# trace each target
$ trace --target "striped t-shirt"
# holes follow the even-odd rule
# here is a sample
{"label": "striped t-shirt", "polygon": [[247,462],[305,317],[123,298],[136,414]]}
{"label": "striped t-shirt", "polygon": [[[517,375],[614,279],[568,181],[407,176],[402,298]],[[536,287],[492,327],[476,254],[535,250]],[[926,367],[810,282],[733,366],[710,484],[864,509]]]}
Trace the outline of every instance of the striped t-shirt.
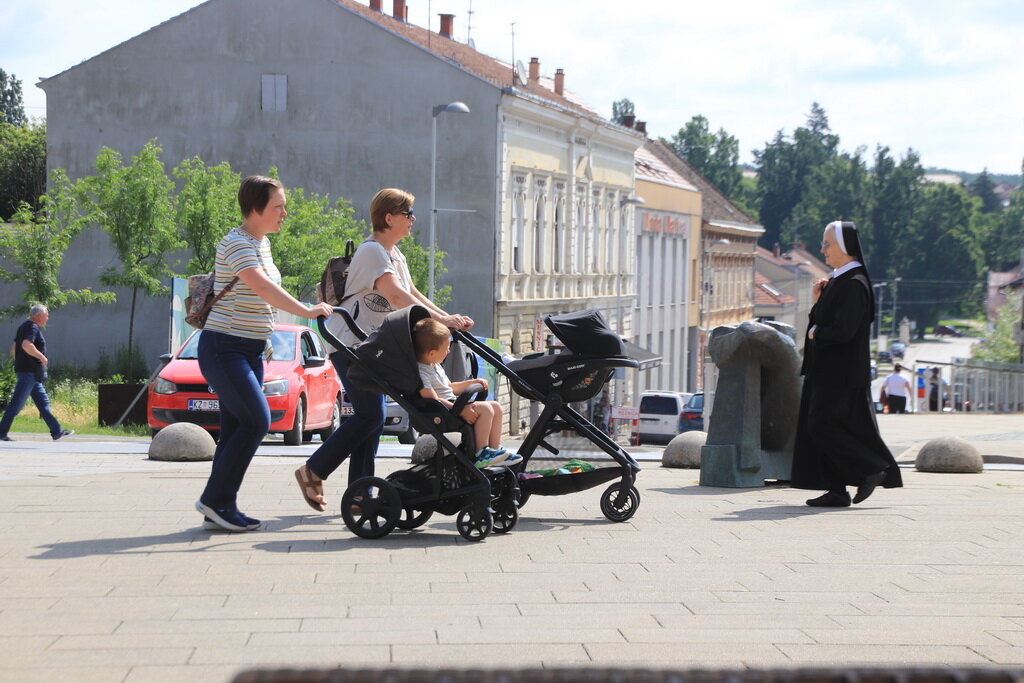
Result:
{"label": "striped t-shirt", "polygon": [[[270,337],[276,315],[276,310],[239,279],[227,294],[218,301],[211,310],[205,328],[211,330],[240,337],[255,339],[266,339]],[[268,238],[258,240],[239,227],[229,232],[219,243],[216,250],[214,291],[218,293],[236,276],[242,271],[251,268],[261,268],[274,283],[281,284],[281,275],[273,261]]]}

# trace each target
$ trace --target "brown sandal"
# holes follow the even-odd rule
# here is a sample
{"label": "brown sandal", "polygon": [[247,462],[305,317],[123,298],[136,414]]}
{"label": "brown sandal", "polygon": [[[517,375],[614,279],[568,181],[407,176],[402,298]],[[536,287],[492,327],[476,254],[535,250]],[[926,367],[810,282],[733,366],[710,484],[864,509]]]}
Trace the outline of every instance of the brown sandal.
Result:
{"label": "brown sandal", "polygon": [[322,480],[318,479],[308,468],[305,464],[295,471],[295,477],[300,486],[303,497],[309,506],[315,510],[322,512],[327,510],[326,502],[324,502]]}

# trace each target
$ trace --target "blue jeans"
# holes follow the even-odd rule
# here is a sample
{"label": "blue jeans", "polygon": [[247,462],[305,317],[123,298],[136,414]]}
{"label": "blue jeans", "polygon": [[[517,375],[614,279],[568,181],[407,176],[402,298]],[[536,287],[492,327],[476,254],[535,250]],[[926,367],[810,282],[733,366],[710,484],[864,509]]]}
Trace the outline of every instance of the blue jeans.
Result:
{"label": "blue jeans", "polygon": [[270,428],[270,410],[262,390],[265,341],[234,336],[210,330],[203,330],[198,345],[198,359],[201,372],[218,396],[220,411],[220,434],[208,481],[200,499],[204,504],[217,509],[229,508],[237,510],[237,493],[253,456]]}
{"label": "blue jeans", "polygon": [[383,430],[385,415],[385,397],[381,394],[360,389],[352,385],[346,376],[350,360],[339,351],[329,356],[341,379],[354,412],[307,461],[308,468],[321,479],[327,479],[342,463],[347,457],[351,456],[348,481],[350,485],[360,478],[374,475],[375,458]]}
{"label": "blue jeans", "polygon": [[62,431],[60,424],[50,410],[48,396],[42,383],[38,381],[36,373],[32,372],[16,372],[17,381],[8,405],[0,422],[0,436],[7,435],[15,418],[25,405],[30,395],[33,400],[42,418],[49,428],[52,437],[56,438]]}

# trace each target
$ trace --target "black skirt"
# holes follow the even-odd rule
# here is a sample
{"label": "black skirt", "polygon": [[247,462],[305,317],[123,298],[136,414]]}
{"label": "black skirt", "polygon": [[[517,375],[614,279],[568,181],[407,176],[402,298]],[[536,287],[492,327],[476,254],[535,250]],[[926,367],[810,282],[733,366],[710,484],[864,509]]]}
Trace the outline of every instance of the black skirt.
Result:
{"label": "black skirt", "polygon": [[885,470],[886,476],[881,485],[886,488],[902,487],[902,477],[894,458],[879,434],[869,388],[853,388],[826,386],[807,378],[802,391],[791,479],[792,487],[816,490],[838,490],[848,486],[859,486],[865,477]]}

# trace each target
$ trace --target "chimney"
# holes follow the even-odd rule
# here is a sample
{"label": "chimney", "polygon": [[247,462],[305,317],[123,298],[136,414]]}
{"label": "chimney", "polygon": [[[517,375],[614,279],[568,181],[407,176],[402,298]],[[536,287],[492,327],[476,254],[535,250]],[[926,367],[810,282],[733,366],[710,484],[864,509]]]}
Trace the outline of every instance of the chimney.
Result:
{"label": "chimney", "polygon": [[646,121],[635,121],[634,129],[638,132],[642,133],[646,136],[647,132],[646,125]]}
{"label": "chimney", "polygon": [[[555,84],[554,87],[555,93],[559,95],[563,95],[564,91],[564,70],[559,67],[556,71],[554,79]],[[538,66],[539,69],[539,63]]]}
{"label": "chimney", "polygon": [[404,22],[406,19],[406,9],[405,0],[393,0],[393,17],[398,20]]}
{"label": "chimney", "polygon": [[623,114],[622,117],[622,125],[628,128],[633,128],[635,121],[635,115],[631,114]]}
{"label": "chimney", "polygon": [[369,7],[370,5],[370,9],[378,12],[382,12],[382,0],[370,0]]}
{"label": "chimney", "polygon": [[780,257],[781,253],[781,246],[779,242],[775,242],[773,246],[773,254],[776,258]]}
{"label": "chimney", "polygon": [[540,75],[540,69],[539,58],[533,56],[530,61],[529,68],[529,82],[538,82]]}
{"label": "chimney", "polygon": [[453,39],[453,26],[454,14],[439,14],[440,18],[440,27],[439,34],[443,37]]}

